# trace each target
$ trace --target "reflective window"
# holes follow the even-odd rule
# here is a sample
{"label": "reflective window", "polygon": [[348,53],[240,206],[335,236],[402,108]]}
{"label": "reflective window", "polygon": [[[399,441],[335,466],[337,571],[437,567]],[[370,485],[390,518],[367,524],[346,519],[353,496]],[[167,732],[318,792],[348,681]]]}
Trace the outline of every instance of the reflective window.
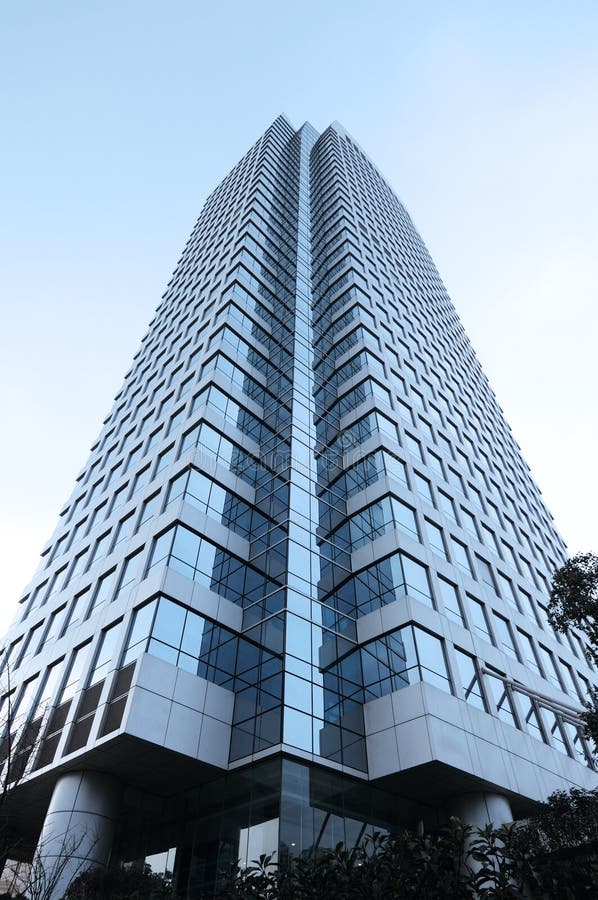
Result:
{"label": "reflective window", "polygon": [[470,595],[467,595],[468,603],[468,608],[469,614],[474,631],[484,640],[490,643],[493,643],[488,624],[486,612],[484,604]]}
{"label": "reflective window", "polygon": [[148,570],[159,564],[166,565],[221,595],[240,605],[249,605],[277,588],[277,584],[255,569],[181,525],[176,525],[158,537],[154,544],[150,558]]}
{"label": "reflective window", "polygon": [[513,658],[519,659],[509,622],[497,613],[493,613],[493,625],[499,648]]}
{"label": "reflective window", "polygon": [[119,586],[115,598],[116,600],[139,579],[141,572],[142,550],[139,551],[127,558],[123,567],[119,582]]}
{"label": "reflective window", "polygon": [[528,696],[518,692],[517,695],[518,702],[523,715],[523,721],[528,731],[535,739],[546,742],[541,725],[539,716],[533,700]]}
{"label": "reflective window", "polygon": [[481,685],[474,658],[459,649],[455,648],[455,655],[459,672],[460,684],[463,691],[464,699],[473,706],[485,711],[486,707],[482,691]]}
{"label": "reflective window", "polygon": [[513,727],[517,727],[512,701],[508,690],[505,681],[499,677],[486,672],[484,676],[485,683],[495,704],[497,714],[500,719]]}
{"label": "reflective window", "polygon": [[460,625],[464,626],[465,624],[462,613],[457,589],[455,585],[440,576],[439,576],[436,582],[443,604],[444,610],[447,616]]}
{"label": "reflective window", "polygon": [[531,637],[526,633],[518,629],[520,645],[523,649],[523,663],[538,674],[542,675]]}
{"label": "reflective window", "polygon": [[425,526],[428,539],[433,550],[446,560],[447,556],[442,529],[437,525],[428,519],[425,519]]}
{"label": "reflective window", "polygon": [[458,540],[451,535],[451,547],[454,561],[458,567],[468,575],[472,576],[473,574],[466,547]]}

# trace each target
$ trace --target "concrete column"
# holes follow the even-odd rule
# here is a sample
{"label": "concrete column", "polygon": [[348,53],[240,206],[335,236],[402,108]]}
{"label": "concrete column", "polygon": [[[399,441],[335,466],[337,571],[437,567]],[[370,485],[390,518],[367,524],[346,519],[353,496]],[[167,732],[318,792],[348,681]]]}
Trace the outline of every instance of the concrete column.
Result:
{"label": "concrete column", "polygon": [[34,878],[40,877],[50,890],[47,895],[50,900],[60,900],[71,881],[81,872],[92,867],[104,867],[109,863],[120,797],[120,786],[111,776],[90,771],[66,773],[57,781],[41,832],[34,858]]}
{"label": "concrete column", "polygon": [[452,799],[449,805],[450,814],[459,818],[463,824],[481,828],[491,823],[496,828],[513,820],[510,804],[505,795],[482,792],[476,793],[464,794]]}

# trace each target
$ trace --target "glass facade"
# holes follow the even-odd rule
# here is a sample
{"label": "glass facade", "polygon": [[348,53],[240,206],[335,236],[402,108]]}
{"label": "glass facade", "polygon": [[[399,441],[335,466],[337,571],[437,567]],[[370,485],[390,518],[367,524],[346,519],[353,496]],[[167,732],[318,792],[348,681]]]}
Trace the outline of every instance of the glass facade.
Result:
{"label": "glass facade", "polygon": [[[140,821],[130,805],[118,828],[114,853],[127,862],[149,857],[156,867],[173,869],[180,896],[199,897],[215,889],[230,862],[277,850],[283,858],[343,841],[353,845],[371,824],[382,829],[440,820],[452,777],[462,787],[493,783],[497,767],[485,772],[483,738],[497,734],[491,752],[525,757],[568,781],[583,784],[594,775],[577,717],[584,694],[597,678],[584,659],[582,635],[556,636],[545,612],[551,575],[566,551],[423,243],[400,201],[353,139],[336,123],[319,135],[308,123],[297,131],[280,116],[210,195],[25,594],[4,646],[18,739],[28,721],[36,724],[18,750],[28,785],[62,765],[85,768],[101,752],[104,766],[144,803]],[[496,787],[525,804],[542,793],[505,777]],[[147,756],[147,765],[133,766],[135,740]]]}

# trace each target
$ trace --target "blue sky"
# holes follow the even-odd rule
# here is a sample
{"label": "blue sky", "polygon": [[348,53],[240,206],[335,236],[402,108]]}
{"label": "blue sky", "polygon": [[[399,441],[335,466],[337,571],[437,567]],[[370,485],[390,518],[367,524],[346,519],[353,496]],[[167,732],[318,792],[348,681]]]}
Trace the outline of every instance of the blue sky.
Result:
{"label": "blue sky", "polygon": [[594,2],[350,2],[179,2],[21,0],[0,10],[0,99],[3,128],[0,233],[1,294],[0,365],[5,439],[0,445],[0,561],[3,573],[2,609],[9,616],[82,466],[206,196],[277,114],[284,111],[297,126],[308,118],[318,130],[337,118],[357,138],[405,203],[427,243],[540,487],[571,550],[598,548],[598,489],[595,475],[598,246],[598,5]]}

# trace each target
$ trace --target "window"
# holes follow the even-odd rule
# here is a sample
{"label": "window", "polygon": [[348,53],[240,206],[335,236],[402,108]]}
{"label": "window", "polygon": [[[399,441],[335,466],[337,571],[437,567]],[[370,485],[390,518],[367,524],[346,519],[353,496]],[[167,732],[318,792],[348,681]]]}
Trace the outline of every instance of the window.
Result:
{"label": "window", "polygon": [[477,556],[477,562],[481,580],[485,584],[496,594],[496,587],[491,566],[486,560],[481,557]]}
{"label": "window", "polygon": [[399,528],[419,541],[419,533],[414,510],[409,506],[393,496],[392,501],[392,506],[395,522]]}
{"label": "window", "polygon": [[127,463],[124,472],[128,471],[134,467],[141,457],[142,453],[142,446],[140,443],[129,455]]}
{"label": "window", "polygon": [[447,554],[442,529],[437,525],[428,519],[425,519],[425,525],[428,538],[430,545],[435,552],[439,554],[442,558],[447,559]]}
{"label": "window", "polygon": [[401,564],[403,572],[404,582],[406,590],[415,598],[425,603],[429,606],[433,606],[430,589],[427,568],[421,564],[403,554],[399,554]]}
{"label": "window", "polygon": [[429,481],[417,472],[414,472],[413,477],[413,484],[418,494],[429,503],[432,503],[432,493]]}
{"label": "window", "polygon": [[138,580],[140,573],[140,567],[142,554],[142,550],[140,550],[126,559],[120,578],[118,590],[115,597],[115,600],[119,598],[121,594],[129,588]]}
{"label": "window", "polygon": [[515,645],[509,622],[497,613],[494,613],[493,618],[494,628],[498,643],[499,648],[513,658],[518,659],[518,654]]}
{"label": "window", "polygon": [[536,739],[546,743],[546,741],[537,709],[533,700],[527,695],[518,692],[517,697],[523,716],[523,721],[529,733]]}
{"label": "window", "polygon": [[538,648],[540,657],[544,671],[544,677],[555,687],[559,690],[563,690],[557,665],[553,655],[546,647],[541,644],[538,644]]}
{"label": "window", "polygon": [[455,654],[459,673],[460,685],[464,695],[464,699],[470,704],[486,712],[486,706],[482,691],[481,685],[474,658],[459,649],[455,648]]}
{"label": "window", "polygon": [[461,507],[461,515],[463,526],[474,539],[478,540],[479,538],[476,527],[475,518],[469,511]]}
{"label": "window", "polygon": [[88,587],[74,598],[67,617],[64,627],[63,636],[72,627],[80,623],[83,619],[90,597],[90,588]]}
{"label": "window", "polygon": [[454,503],[451,497],[446,494],[442,490],[438,490],[439,507],[445,515],[453,521],[458,524],[456,516]]}
{"label": "window", "polygon": [[437,583],[438,589],[441,597],[444,610],[447,616],[461,626],[465,625],[462,613],[457,589],[455,585],[440,576],[439,575]]}
{"label": "window", "polygon": [[511,580],[504,575],[499,570],[497,573],[497,577],[500,588],[500,592],[503,598],[511,606],[516,610],[518,609],[516,594]]}
{"label": "window", "polygon": [[88,641],[87,643],[75,649],[70,662],[67,675],[62,690],[57,699],[57,706],[71,700],[77,690],[79,681],[85,665],[90,644]]}
{"label": "window", "polygon": [[430,468],[438,475],[442,478],[444,478],[444,473],[441,460],[436,454],[431,451],[428,451],[428,460]]}
{"label": "window", "polygon": [[172,417],[167,431],[167,435],[174,433],[181,425],[185,417],[185,408],[181,407]]}
{"label": "window", "polygon": [[472,625],[474,630],[481,638],[489,643],[493,643],[489,629],[485,607],[483,603],[467,594],[468,604],[468,609]]}
{"label": "window", "polygon": [[454,560],[457,566],[463,571],[470,576],[473,576],[473,574],[466,547],[458,540],[455,537],[451,536],[451,546]]}
{"label": "window", "polygon": [[147,446],[147,451],[149,451],[158,443],[162,436],[162,426],[161,426],[153,432],[150,436]]}
{"label": "window", "polygon": [[496,708],[496,712],[499,718],[506,723],[514,727],[517,727],[511,696],[504,680],[500,678],[498,672],[495,676],[486,670],[484,677],[491,697]]}
{"label": "window", "polygon": [[171,464],[171,463],[174,458],[174,445],[167,448],[159,455],[156,467],[155,476],[161,471]]}
{"label": "window", "polygon": [[147,522],[158,514],[160,505],[160,492],[158,492],[144,501],[139,522],[137,529],[138,530]]}
{"label": "window", "polygon": [[94,597],[91,609],[89,610],[88,617],[98,610],[102,606],[111,599],[114,588],[115,578],[115,570],[113,570],[106,574],[99,580]]}
{"label": "window", "polygon": [[572,668],[562,660],[559,660],[560,666],[560,670],[567,693],[574,698],[584,699],[583,694],[580,690],[575,680]]}
{"label": "window", "polygon": [[67,607],[66,604],[51,615],[43,642],[40,642],[38,653],[42,646],[47,644],[55,640],[60,636],[62,629]]}
{"label": "window", "polygon": [[105,532],[97,541],[92,552],[88,568],[91,568],[94,564],[103,559],[107,556],[110,542],[110,532]]}
{"label": "window", "polygon": [[542,675],[532,640],[528,634],[518,629],[520,644],[523,648],[523,663],[526,665],[533,671],[540,675]]}
{"label": "window", "polygon": [[542,714],[553,744],[562,754],[569,755],[569,753],[559,719],[553,710],[543,707]]}
{"label": "window", "polygon": [[119,636],[121,621],[102,632],[93,666],[90,672],[83,692],[79,701],[70,734],[66,752],[71,752],[82,747],[87,743],[101,696],[106,676],[115,665],[117,643]]}
{"label": "window", "polygon": [[421,445],[417,439],[407,432],[405,434],[405,446],[421,463],[423,460]]}
{"label": "window", "polygon": [[42,635],[42,630],[44,623],[43,620],[33,627],[29,632],[23,643],[23,648],[15,666],[15,669],[21,665],[33,655],[34,655],[38,648],[38,644]]}
{"label": "window", "polygon": [[134,515],[132,512],[121,520],[117,526],[114,544],[114,548],[131,536],[134,522]]}
{"label": "window", "polygon": [[584,764],[588,765],[588,757],[585,750],[580,728],[576,725],[569,721],[563,720],[562,723],[563,728],[568,738],[574,757]]}
{"label": "window", "polygon": [[129,486],[128,483],[119,488],[115,493],[110,511],[111,514],[117,509],[124,504]]}
{"label": "window", "polygon": [[65,580],[65,586],[71,581],[83,572],[87,558],[89,549],[88,547],[76,556],[74,564]]}
{"label": "window", "polygon": [[[365,701],[422,681],[432,684],[447,692],[452,693],[442,642],[439,638],[418,627],[410,625],[397,630],[382,638],[365,644],[361,650],[361,657],[365,695]],[[349,665],[340,663],[338,667],[347,677]]]}

